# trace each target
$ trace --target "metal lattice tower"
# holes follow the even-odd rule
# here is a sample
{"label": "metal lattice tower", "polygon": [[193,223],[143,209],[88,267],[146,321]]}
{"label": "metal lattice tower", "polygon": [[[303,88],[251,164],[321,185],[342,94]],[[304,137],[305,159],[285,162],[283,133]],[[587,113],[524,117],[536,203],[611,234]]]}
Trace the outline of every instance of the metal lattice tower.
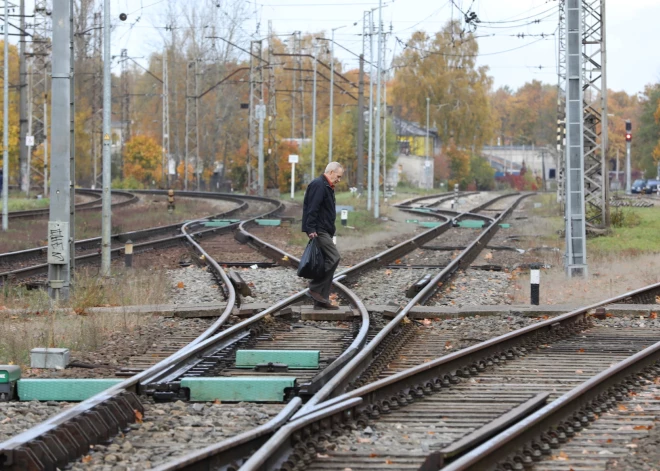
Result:
{"label": "metal lattice tower", "polygon": [[277,114],[276,91],[275,63],[274,48],[274,37],[272,29],[272,21],[269,20],[268,29],[269,27],[268,53],[269,65],[268,69],[267,98],[268,147],[267,158],[270,162],[271,170],[270,174],[272,187],[278,188],[277,144],[276,123]]}
{"label": "metal lattice tower", "polygon": [[565,152],[565,142],[566,94],[566,28],[565,5],[565,0],[560,0],[559,5],[558,46],[558,58],[557,71],[558,75],[557,96],[557,145],[558,163],[557,167],[558,171],[557,178],[557,201],[564,204],[565,192],[565,162],[563,157]]}
{"label": "metal lattice tower", "polygon": [[121,122],[122,130],[121,147],[120,170],[120,174],[123,179],[124,173],[123,169],[124,165],[124,155],[126,143],[130,140],[131,136],[130,109],[130,100],[128,78],[128,60],[127,49],[122,49],[120,62],[121,64]]}
{"label": "metal lattice tower", "polygon": [[605,226],[609,226],[609,177],[606,157],[607,143],[607,99],[606,66],[605,0],[582,0],[583,29],[582,33],[583,75],[584,149],[586,215],[589,222]]}
{"label": "metal lattice tower", "polygon": [[35,147],[43,143],[47,134],[45,127],[45,121],[44,116],[47,108],[46,104],[49,93],[49,83],[48,79],[50,72],[51,59],[50,20],[51,16],[48,7],[48,2],[45,0],[37,0],[35,3],[34,20],[34,33],[32,41],[32,50],[30,54],[32,62],[31,79],[32,88],[31,93],[32,106],[33,134],[35,138]]}
{"label": "metal lattice tower", "polygon": [[582,85],[583,76],[582,35],[582,8],[581,0],[566,0],[566,35],[567,39],[566,102],[566,128],[567,134],[565,164],[566,171],[565,178],[565,191],[566,195],[565,212],[565,236],[566,244],[565,265],[568,276],[581,275],[586,275],[587,270],[586,251],[586,222],[584,152],[583,90]]}
{"label": "metal lattice tower", "polygon": [[258,130],[259,122],[256,110],[257,105],[263,102],[263,84],[264,86],[262,59],[262,40],[255,40],[250,42],[250,78],[249,76],[250,88],[249,119],[249,129],[248,133],[249,139],[247,166],[248,178],[248,192],[257,183],[252,177],[253,160],[256,160],[258,152]]}
{"label": "metal lattice tower", "polygon": [[199,90],[198,81],[198,60],[188,62],[187,68],[186,85],[186,127],[185,150],[184,189],[188,190],[188,171],[189,165],[193,164],[193,168],[197,176],[197,186],[199,189],[199,167],[198,156],[199,152],[198,103]]}

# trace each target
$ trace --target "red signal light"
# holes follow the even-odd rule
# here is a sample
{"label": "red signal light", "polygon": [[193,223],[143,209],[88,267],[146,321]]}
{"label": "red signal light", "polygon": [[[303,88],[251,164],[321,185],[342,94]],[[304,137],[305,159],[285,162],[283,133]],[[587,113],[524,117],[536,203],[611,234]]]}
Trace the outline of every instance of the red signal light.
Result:
{"label": "red signal light", "polygon": [[627,142],[631,142],[632,138],[632,134],[630,133],[626,133],[625,137]]}

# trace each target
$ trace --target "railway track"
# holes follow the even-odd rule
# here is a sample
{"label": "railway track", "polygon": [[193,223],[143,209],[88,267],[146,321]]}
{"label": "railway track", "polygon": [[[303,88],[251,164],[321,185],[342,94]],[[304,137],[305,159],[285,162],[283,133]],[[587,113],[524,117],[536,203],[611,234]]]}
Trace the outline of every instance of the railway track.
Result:
{"label": "railway track", "polygon": [[[75,205],[76,212],[83,212],[97,210],[101,210],[101,201],[102,199],[100,190],[82,189],[76,189],[75,194],[93,196],[92,200],[81,203]],[[9,219],[30,219],[48,216],[50,209],[41,209],[18,211],[13,211],[8,214]],[[118,208],[130,205],[138,201],[138,198],[130,192],[116,190],[112,192],[115,197],[120,200],[113,203],[112,208]]]}
{"label": "railway track", "polygon": [[[226,309],[219,319],[200,337],[168,360],[162,362],[139,374],[99,396],[86,401],[79,406],[48,421],[37,430],[28,431],[3,444],[4,453],[3,457],[6,464],[19,463],[25,464],[30,462],[39,469],[37,463],[41,460],[51,459],[53,464],[66,462],[74,451],[70,450],[63,456],[56,453],[51,455],[43,450],[36,440],[44,430],[50,430],[53,436],[63,433],[60,440],[68,441],[71,427],[75,428],[81,426],[79,415],[83,410],[88,412],[98,406],[106,409],[108,402],[123,405],[124,413],[117,424],[123,426],[131,419],[128,409],[132,407],[139,411],[141,407],[135,396],[127,392],[149,387],[156,377],[162,377],[172,370],[172,365],[178,360],[191,357],[217,341],[218,336],[228,337],[228,333],[240,331],[242,327],[240,323],[227,328],[218,334],[213,335],[225,322],[229,315],[230,309]],[[316,377],[316,382],[310,381],[313,386],[307,389],[309,395],[314,388],[319,388],[324,384],[348,361],[355,355],[366,337],[365,331],[368,324],[364,321],[358,336],[347,349]],[[230,286],[223,272],[209,255],[193,239],[190,233],[194,231],[186,225],[182,229],[188,239],[208,261],[220,275],[226,287]],[[398,256],[407,244],[402,244],[388,251],[388,256],[374,259],[357,267],[351,271],[364,270],[372,266]],[[293,296],[271,308],[272,312],[282,309],[305,293]],[[368,321],[368,315],[358,299],[353,298],[354,303],[362,315],[362,319]],[[437,236],[442,230],[430,229],[420,240]],[[268,252],[268,245],[252,238],[249,242]],[[234,304],[235,296],[233,289],[228,289],[228,308]],[[89,440],[85,435],[78,433],[76,439]],[[343,296],[351,298],[350,291],[343,289]],[[67,448],[56,441],[50,446]],[[252,318],[248,324],[252,324],[256,321]],[[296,260],[288,259],[289,263]],[[195,233],[198,238],[200,233]]]}
{"label": "railway track", "polygon": [[[134,244],[134,253],[138,254],[142,252],[161,248],[165,248],[182,243],[186,239],[180,232],[184,222],[175,224],[118,234],[111,236],[111,258],[117,258],[123,255],[125,241],[131,240]],[[41,247],[12,253],[0,254],[0,284],[8,280],[15,281],[42,276],[47,272],[48,266],[45,262],[47,247]],[[235,208],[209,217],[208,219],[218,219],[234,217],[243,217],[262,216],[266,217],[274,211],[267,211],[257,207],[254,211],[246,201],[252,201],[253,205],[261,200],[256,197],[245,197],[239,200],[233,195],[199,192],[178,192],[179,196],[216,199],[227,201],[236,204]],[[76,241],[76,263],[80,265],[98,263],[100,259],[101,237]],[[236,222],[224,227],[220,227],[203,230],[204,222],[198,224],[199,237],[213,233],[230,233],[236,226]],[[133,192],[149,195],[166,195],[167,192],[160,190],[139,190]],[[280,210],[277,204],[275,210]]]}

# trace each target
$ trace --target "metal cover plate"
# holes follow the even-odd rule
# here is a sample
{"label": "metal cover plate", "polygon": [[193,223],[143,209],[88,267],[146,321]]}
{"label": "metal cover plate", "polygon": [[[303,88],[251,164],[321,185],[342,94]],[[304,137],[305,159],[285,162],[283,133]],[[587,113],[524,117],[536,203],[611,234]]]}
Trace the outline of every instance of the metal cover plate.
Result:
{"label": "metal cover plate", "polygon": [[17,382],[18,386],[18,396],[21,401],[28,401],[32,400],[43,401],[83,401],[123,381],[120,379],[22,379]]}
{"label": "metal cover plate", "polygon": [[190,400],[208,402],[217,400],[229,402],[239,402],[243,401],[258,402],[282,402],[284,398],[284,389],[296,386],[296,378],[292,377],[223,377],[221,378],[183,378],[180,383],[182,388],[188,388],[190,392]]}
{"label": "metal cover plate", "polygon": [[290,369],[294,368],[303,369],[319,369],[320,351],[310,350],[238,350],[236,353],[236,368],[252,368],[258,364],[269,363],[280,363],[288,365]]}

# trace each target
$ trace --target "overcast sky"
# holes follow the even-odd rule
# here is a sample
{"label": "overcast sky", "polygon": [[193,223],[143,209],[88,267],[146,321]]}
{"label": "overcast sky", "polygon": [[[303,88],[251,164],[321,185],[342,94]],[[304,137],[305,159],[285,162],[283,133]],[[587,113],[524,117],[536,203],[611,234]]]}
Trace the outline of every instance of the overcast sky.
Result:
{"label": "overcast sky", "polygon": [[[392,31],[388,41],[388,60],[401,51],[402,45],[415,30],[436,32],[451,18],[463,18],[462,12],[473,11],[482,22],[477,28],[480,50],[479,65],[488,65],[496,87],[507,85],[514,89],[533,79],[556,85],[556,34],[558,19],[558,0],[389,0],[383,2],[382,18],[386,29]],[[657,34],[660,15],[660,0],[607,0],[607,56],[608,88],[633,93],[641,92],[646,84],[660,82],[659,40]],[[331,28],[340,28],[334,33],[337,43],[359,54],[362,48],[362,24],[363,12],[379,6],[377,2],[366,0],[246,0],[250,13],[243,26],[244,33],[257,36],[257,24],[260,38],[267,34],[268,21],[272,20],[274,29],[279,35],[296,31],[326,31],[329,38]],[[131,57],[146,57],[151,51],[162,48],[161,33],[166,23],[164,11],[168,0],[112,0],[113,23],[117,24],[113,36],[113,55],[126,47]],[[357,67],[357,58],[336,47],[335,52],[349,68]],[[124,23],[116,20],[122,11],[130,16]],[[182,3],[196,0],[175,0]]]}

